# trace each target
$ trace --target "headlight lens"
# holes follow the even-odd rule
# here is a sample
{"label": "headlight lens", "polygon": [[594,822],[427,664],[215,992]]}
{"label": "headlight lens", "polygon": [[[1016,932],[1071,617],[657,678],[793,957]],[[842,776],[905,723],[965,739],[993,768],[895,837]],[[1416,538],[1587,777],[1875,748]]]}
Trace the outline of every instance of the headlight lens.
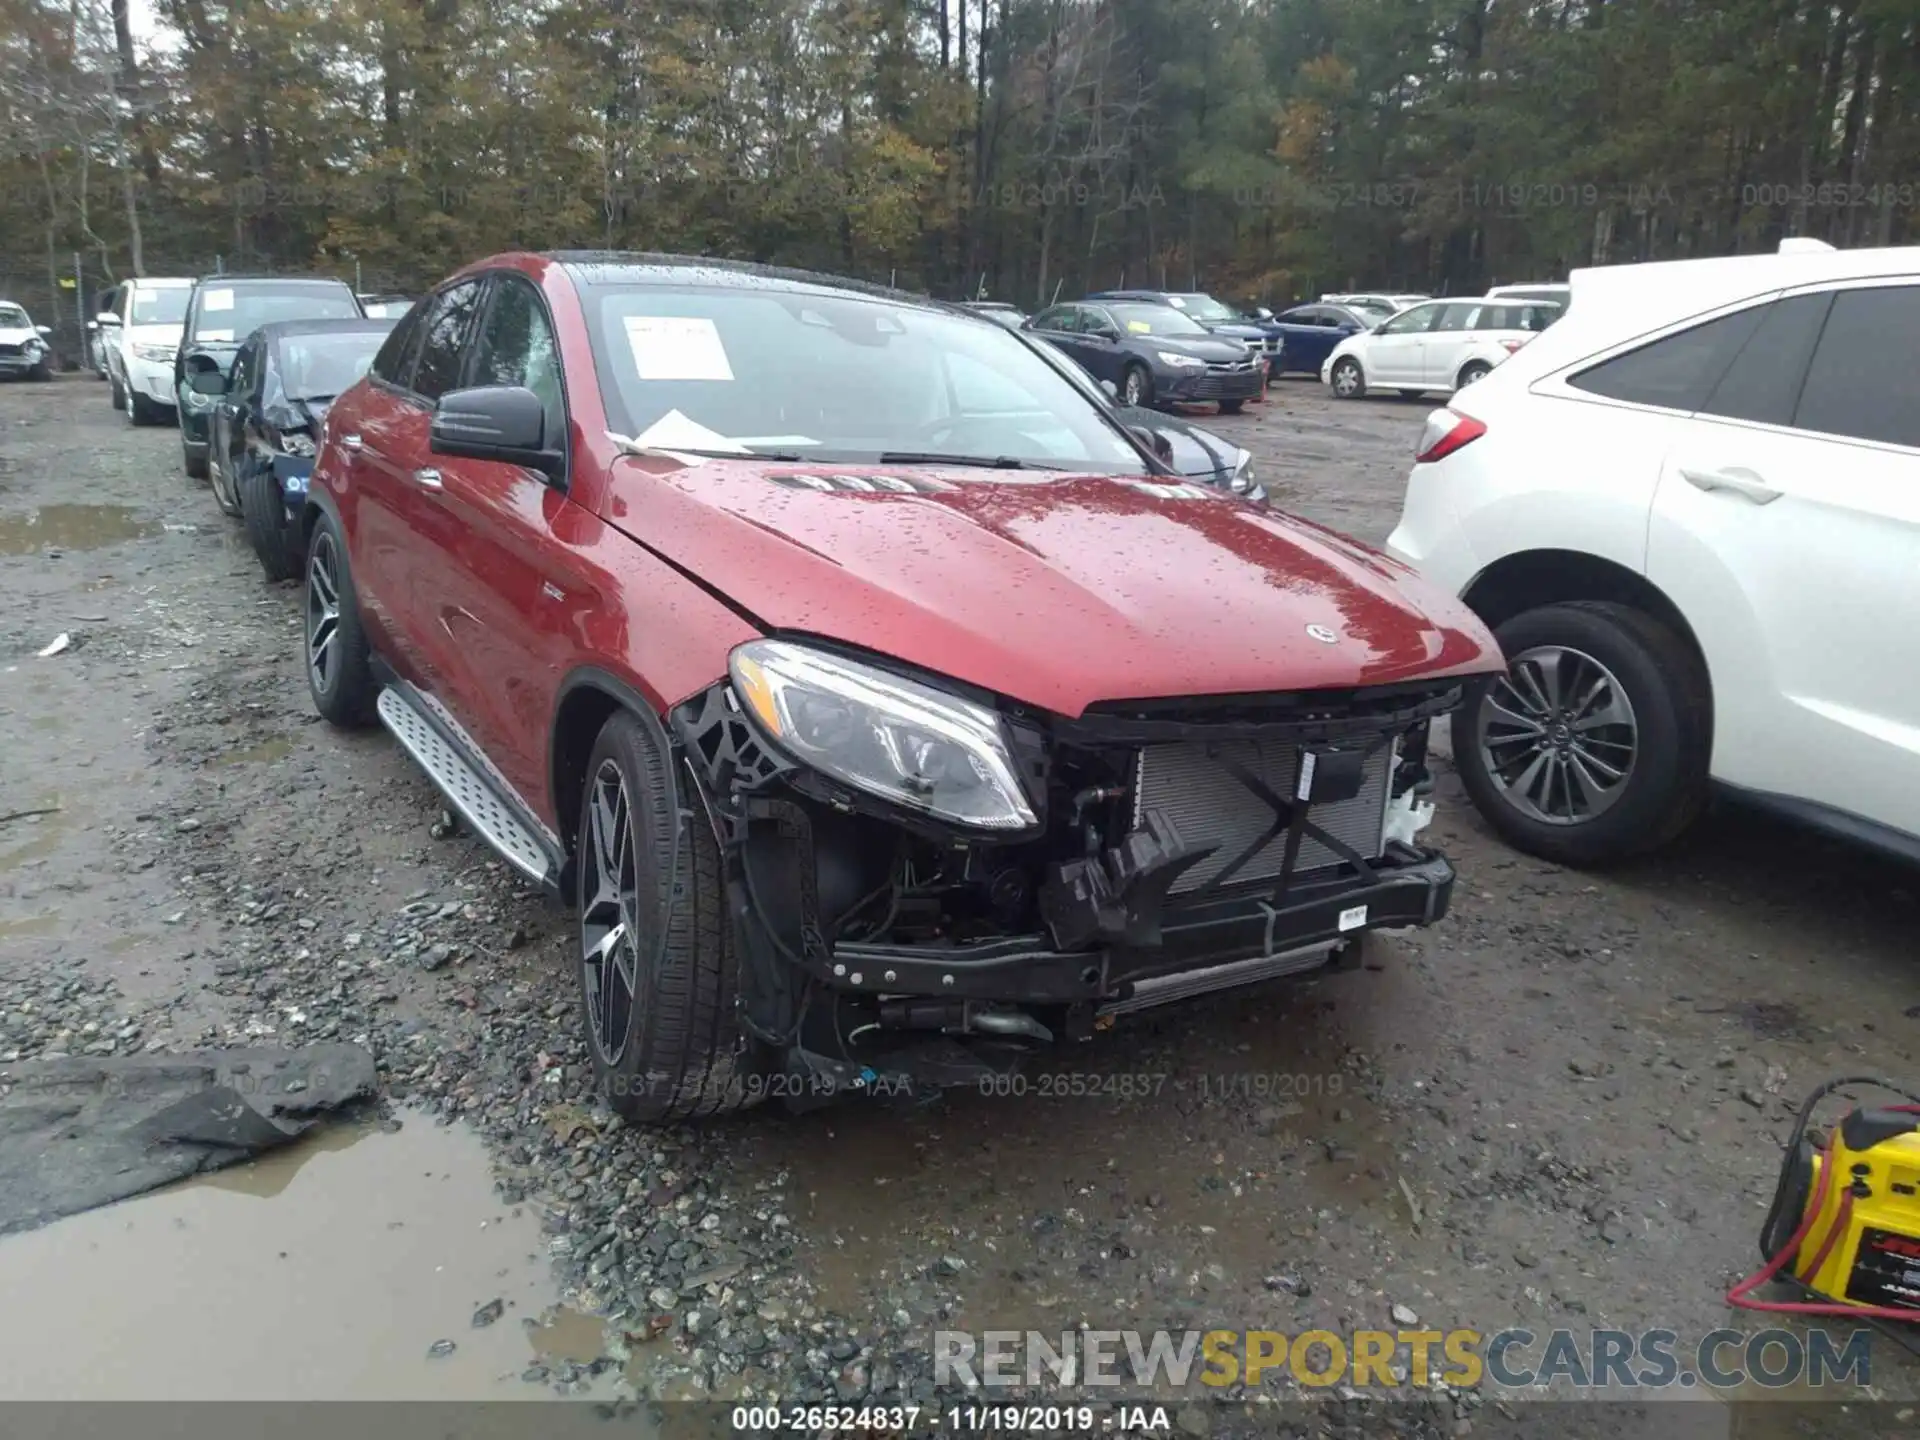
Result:
{"label": "headlight lens", "polygon": [[1169,352],[1161,351],[1156,354],[1161,363],[1173,368],[1202,368],[1206,362],[1195,357]]}
{"label": "headlight lens", "polygon": [[180,390],[188,409],[198,411],[212,408],[214,404],[213,398],[196,390],[190,385],[183,385]]}
{"label": "headlight lens", "polygon": [[175,347],[160,344],[135,344],[132,348],[135,358],[152,363],[170,362],[176,354]]}
{"label": "headlight lens", "polygon": [[793,757],[863,791],[926,814],[971,827],[1008,831],[1027,829],[1039,823],[1019,785],[998,716],[986,707],[874,667],[788,642],[762,639],[739,646],[730,657],[730,672],[736,694],[764,731]]}
{"label": "headlight lens", "polygon": [[286,453],[297,456],[310,457],[315,454],[315,442],[310,436],[300,433],[280,433],[279,440],[281,449]]}

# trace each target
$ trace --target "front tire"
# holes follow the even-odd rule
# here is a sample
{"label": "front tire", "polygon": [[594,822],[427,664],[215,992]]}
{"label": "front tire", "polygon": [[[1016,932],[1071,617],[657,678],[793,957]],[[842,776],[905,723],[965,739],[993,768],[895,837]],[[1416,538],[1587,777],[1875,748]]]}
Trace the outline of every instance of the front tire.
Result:
{"label": "front tire", "polygon": [[1480,813],[1514,846],[1536,856],[1575,866],[1602,865],[1644,853],[1674,840],[1698,815],[1706,801],[1711,741],[1711,691],[1704,667],[1689,645],[1653,616],[1621,604],[1577,601],[1528,611],[1502,624],[1495,633],[1511,667],[1506,675],[1469,687],[1453,755],[1464,786]]}
{"label": "front tire", "polygon": [[1358,361],[1349,356],[1341,359],[1333,365],[1330,375],[1330,387],[1335,397],[1343,399],[1358,399],[1366,394],[1366,384],[1363,371]]}
{"label": "front tire", "polygon": [[[204,455],[197,457],[192,454],[183,433],[183,468],[188,478],[205,482],[209,479],[208,458]],[[184,433],[184,421],[182,427]]]}
{"label": "front tire", "polygon": [[254,466],[241,481],[241,509],[247,532],[268,581],[278,583],[293,578],[300,570],[300,558],[296,545],[296,537],[286,516],[284,497],[270,469]]}
{"label": "front tire", "polygon": [[307,548],[305,599],[305,648],[310,692],[317,712],[335,726],[347,729],[363,728],[374,721],[378,688],[371,673],[369,645],[361,623],[344,540],[334,519],[323,512],[316,522]]}
{"label": "front tire", "polygon": [[109,375],[110,389],[110,400],[112,407],[115,411],[121,411],[125,409],[127,404],[127,394],[117,377]]}
{"label": "front tire", "polygon": [[763,1053],[737,1026],[738,969],[717,843],[699,806],[680,812],[670,754],[656,727],[623,710],[607,720],[588,759],[576,851],[583,1026],[597,1076],[614,1110],[636,1124],[668,1123],[745,1109],[762,1097],[750,1078],[760,1070]]}
{"label": "front tire", "polygon": [[1219,413],[1223,415],[1237,415],[1242,413],[1246,402],[1242,400],[1223,400],[1218,403]]}
{"label": "front tire", "polygon": [[159,424],[158,407],[137,392],[130,391],[126,392],[126,406],[130,423],[138,428]]}
{"label": "front tire", "polygon": [[1152,403],[1152,380],[1144,366],[1129,365],[1124,372],[1121,388],[1122,403],[1133,408],[1146,407]]}

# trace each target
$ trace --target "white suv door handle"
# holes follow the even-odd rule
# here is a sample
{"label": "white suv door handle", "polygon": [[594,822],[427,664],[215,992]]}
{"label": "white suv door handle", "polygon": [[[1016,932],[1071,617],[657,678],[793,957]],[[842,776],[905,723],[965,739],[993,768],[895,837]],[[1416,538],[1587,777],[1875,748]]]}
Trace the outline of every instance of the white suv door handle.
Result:
{"label": "white suv door handle", "polygon": [[1757,473],[1742,467],[1735,467],[1724,470],[1697,470],[1681,468],[1679,473],[1688,483],[1705,492],[1726,491],[1742,496],[1756,504],[1765,505],[1779,498],[1782,492],[1766,483]]}
{"label": "white suv door handle", "polygon": [[436,469],[417,469],[413,474],[414,481],[426,489],[439,490],[443,488],[443,479],[441,473]]}

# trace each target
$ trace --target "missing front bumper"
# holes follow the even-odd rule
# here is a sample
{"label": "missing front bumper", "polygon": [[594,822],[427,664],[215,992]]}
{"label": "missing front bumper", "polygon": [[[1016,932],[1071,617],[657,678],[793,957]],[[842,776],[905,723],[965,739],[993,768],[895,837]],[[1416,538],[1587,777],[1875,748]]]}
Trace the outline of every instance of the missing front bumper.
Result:
{"label": "missing front bumper", "polygon": [[[1369,930],[1430,925],[1447,914],[1454,882],[1453,866],[1439,853],[1395,845],[1375,866],[1371,882],[1350,876],[1298,878],[1282,906],[1273,905],[1264,889],[1166,909],[1162,916],[1158,946],[1061,951],[1037,934],[966,945],[919,947],[840,943],[817,977],[836,991],[873,995],[911,995],[1032,1005],[1083,1004],[1122,1009],[1140,991],[1167,991],[1167,980],[1246,962],[1281,962],[1294,957],[1307,969],[1345,942]],[[1245,982],[1222,971],[1218,988],[1265,978],[1257,965],[1248,965]],[[1201,991],[1184,989],[1167,1000]]]}

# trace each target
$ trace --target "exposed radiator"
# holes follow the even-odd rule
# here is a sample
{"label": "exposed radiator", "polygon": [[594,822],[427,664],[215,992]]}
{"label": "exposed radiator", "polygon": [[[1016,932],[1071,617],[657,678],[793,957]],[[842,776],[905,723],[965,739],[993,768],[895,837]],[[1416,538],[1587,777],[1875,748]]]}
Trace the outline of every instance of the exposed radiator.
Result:
{"label": "exposed radiator", "polygon": [[[1294,745],[1252,740],[1151,745],[1138,752],[1133,820],[1137,827],[1152,810],[1168,815],[1184,842],[1218,847],[1179,878],[1169,892],[1177,895],[1205,886],[1275,822],[1274,809],[1246,787],[1215,755],[1226,757],[1260,779],[1279,799],[1290,799],[1298,777],[1298,748]],[[1313,807],[1310,822],[1369,860],[1381,854],[1394,747],[1384,745],[1369,758],[1360,794],[1350,801]],[[1238,869],[1228,883],[1276,878],[1283,860],[1285,840],[1283,831]],[[1309,836],[1303,837],[1296,875],[1340,864],[1336,854]]]}

